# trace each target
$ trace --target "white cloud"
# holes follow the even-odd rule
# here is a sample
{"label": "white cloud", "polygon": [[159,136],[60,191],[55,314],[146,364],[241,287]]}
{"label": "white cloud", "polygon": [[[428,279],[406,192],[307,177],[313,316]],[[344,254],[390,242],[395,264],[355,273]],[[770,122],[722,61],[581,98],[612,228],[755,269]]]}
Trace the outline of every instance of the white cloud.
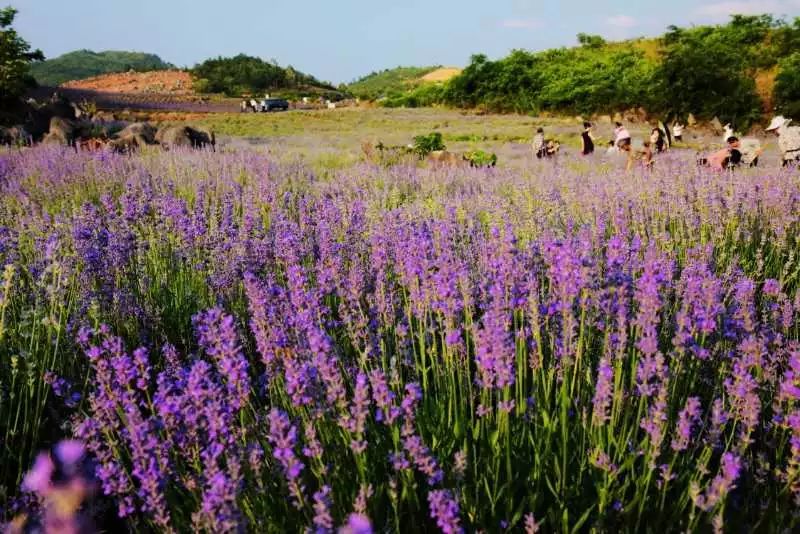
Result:
{"label": "white cloud", "polygon": [[633,27],[637,25],[637,20],[631,16],[625,15],[617,15],[606,18],[606,23],[612,26],[622,28],[629,28]]}
{"label": "white cloud", "polygon": [[532,29],[541,27],[542,22],[536,19],[508,19],[501,21],[500,26],[504,28],[519,29]]}
{"label": "white cloud", "polygon": [[731,14],[754,15],[768,13],[779,15],[788,14],[791,12],[796,12],[800,6],[800,0],[737,0],[733,1],[714,2],[710,4],[699,6],[693,10],[693,14],[715,20],[726,20]]}

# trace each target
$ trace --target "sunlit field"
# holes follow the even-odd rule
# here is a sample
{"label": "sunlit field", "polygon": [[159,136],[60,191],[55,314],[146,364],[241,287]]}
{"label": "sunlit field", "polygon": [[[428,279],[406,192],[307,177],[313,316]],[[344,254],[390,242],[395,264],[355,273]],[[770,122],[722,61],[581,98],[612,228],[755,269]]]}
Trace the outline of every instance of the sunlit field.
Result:
{"label": "sunlit field", "polygon": [[[70,521],[92,522],[100,528],[173,532],[368,532],[595,532],[793,531],[800,501],[800,263],[800,175],[765,162],[761,168],[719,173],[696,167],[695,151],[714,142],[708,135],[658,158],[654,170],[624,172],[624,161],[604,157],[578,158],[575,121],[542,121],[525,116],[484,117],[448,111],[340,111],[207,117],[222,139],[216,152],[147,149],[132,156],[44,147],[0,152],[0,429],[0,479],[10,520],[29,508],[20,487],[70,505]],[[364,160],[361,141],[405,146],[414,135],[440,130],[450,150],[481,148],[499,154],[495,168],[434,167],[409,157],[387,166]],[[554,161],[537,161],[530,152],[530,136],[539,124],[563,140],[566,150]],[[38,452],[69,438],[54,455],[37,459]]]}

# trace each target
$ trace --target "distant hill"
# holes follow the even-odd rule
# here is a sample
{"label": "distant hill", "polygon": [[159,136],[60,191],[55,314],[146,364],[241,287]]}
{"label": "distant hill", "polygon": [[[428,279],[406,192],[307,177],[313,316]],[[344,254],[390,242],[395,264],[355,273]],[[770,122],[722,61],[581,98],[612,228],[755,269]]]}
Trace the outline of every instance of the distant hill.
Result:
{"label": "distant hill", "polygon": [[174,66],[164,61],[157,55],[138,52],[114,51],[95,52],[88,50],[78,50],[32,65],[32,74],[40,85],[57,86],[65,82],[73,80],[79,80],[103,74],[133,71],[146,71],[174,69]]}
{"label": "distant hill", "polygon": [[412,89],[422,83],[422,78],[435,71],[439,70],[442,66],[431,66],[427,67],[398,67],[369,74],[347,85],[348,90],[356,96],[365,99],[374,100],[379,98],[396,96]]}
{"label": "distant hill", "polygon": [[192,75],[186,71],[172,70],[157,70],[144,72],[125,72],[104,74],[78,80],[74,80],[61,84],[61,88],[66,88],[107,93],[148,94],[194,95]]}
{"label": "distant hill", "polygon": [[311,75],[302,72],[290,66],[282,67],[274,60],[266,62],[263,58],[241,54],[231,57],[210,58],[195,66],[191,72],[195,79],[194,87],[197,92],[220,94],[232,97],[270,92],[271,94],[287,96],[310,95],[324,95],[331,98],[339,98],[342,93],[330,83],[321,81]]}

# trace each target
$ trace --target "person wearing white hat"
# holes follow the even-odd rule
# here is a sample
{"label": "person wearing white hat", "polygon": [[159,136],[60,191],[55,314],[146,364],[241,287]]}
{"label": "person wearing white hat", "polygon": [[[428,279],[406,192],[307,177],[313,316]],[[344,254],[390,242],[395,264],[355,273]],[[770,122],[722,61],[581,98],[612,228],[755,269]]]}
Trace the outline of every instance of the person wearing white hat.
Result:
{"label": "person wearing white hat", "polygon": [[765,131],[773,131],[778,138],[778,143],[782,153],[783,167],[791,163],[800,161],[800,127],[789,127],[791,119],[787,119],[782,116],[775,116]]}

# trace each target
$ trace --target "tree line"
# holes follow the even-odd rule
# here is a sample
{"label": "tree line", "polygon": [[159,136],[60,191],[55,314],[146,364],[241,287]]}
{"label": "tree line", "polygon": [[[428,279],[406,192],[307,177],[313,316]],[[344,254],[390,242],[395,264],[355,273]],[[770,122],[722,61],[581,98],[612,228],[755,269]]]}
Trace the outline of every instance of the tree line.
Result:
{"label": "tree line", "polygon": [[670,26],[662,38],[610,43],[598,36],[578,34],[578,47],[553,49],[537,52],[514,50],[507,57],[493,61],[482,54],[474,55],[462,73],[445,84],[420,86],[385,103],[390,106],[422,106],[437,104],[466,108],[483,108],[495,112],[599,114],[642,107],[649,111],[669,116],[685,116],[691,113],[701,119],[718,118],[744,126],[773,111],[800,116],[800,17],[791,23],[766,15],[752,16],[734,15],[726,25],[685,28]]}

